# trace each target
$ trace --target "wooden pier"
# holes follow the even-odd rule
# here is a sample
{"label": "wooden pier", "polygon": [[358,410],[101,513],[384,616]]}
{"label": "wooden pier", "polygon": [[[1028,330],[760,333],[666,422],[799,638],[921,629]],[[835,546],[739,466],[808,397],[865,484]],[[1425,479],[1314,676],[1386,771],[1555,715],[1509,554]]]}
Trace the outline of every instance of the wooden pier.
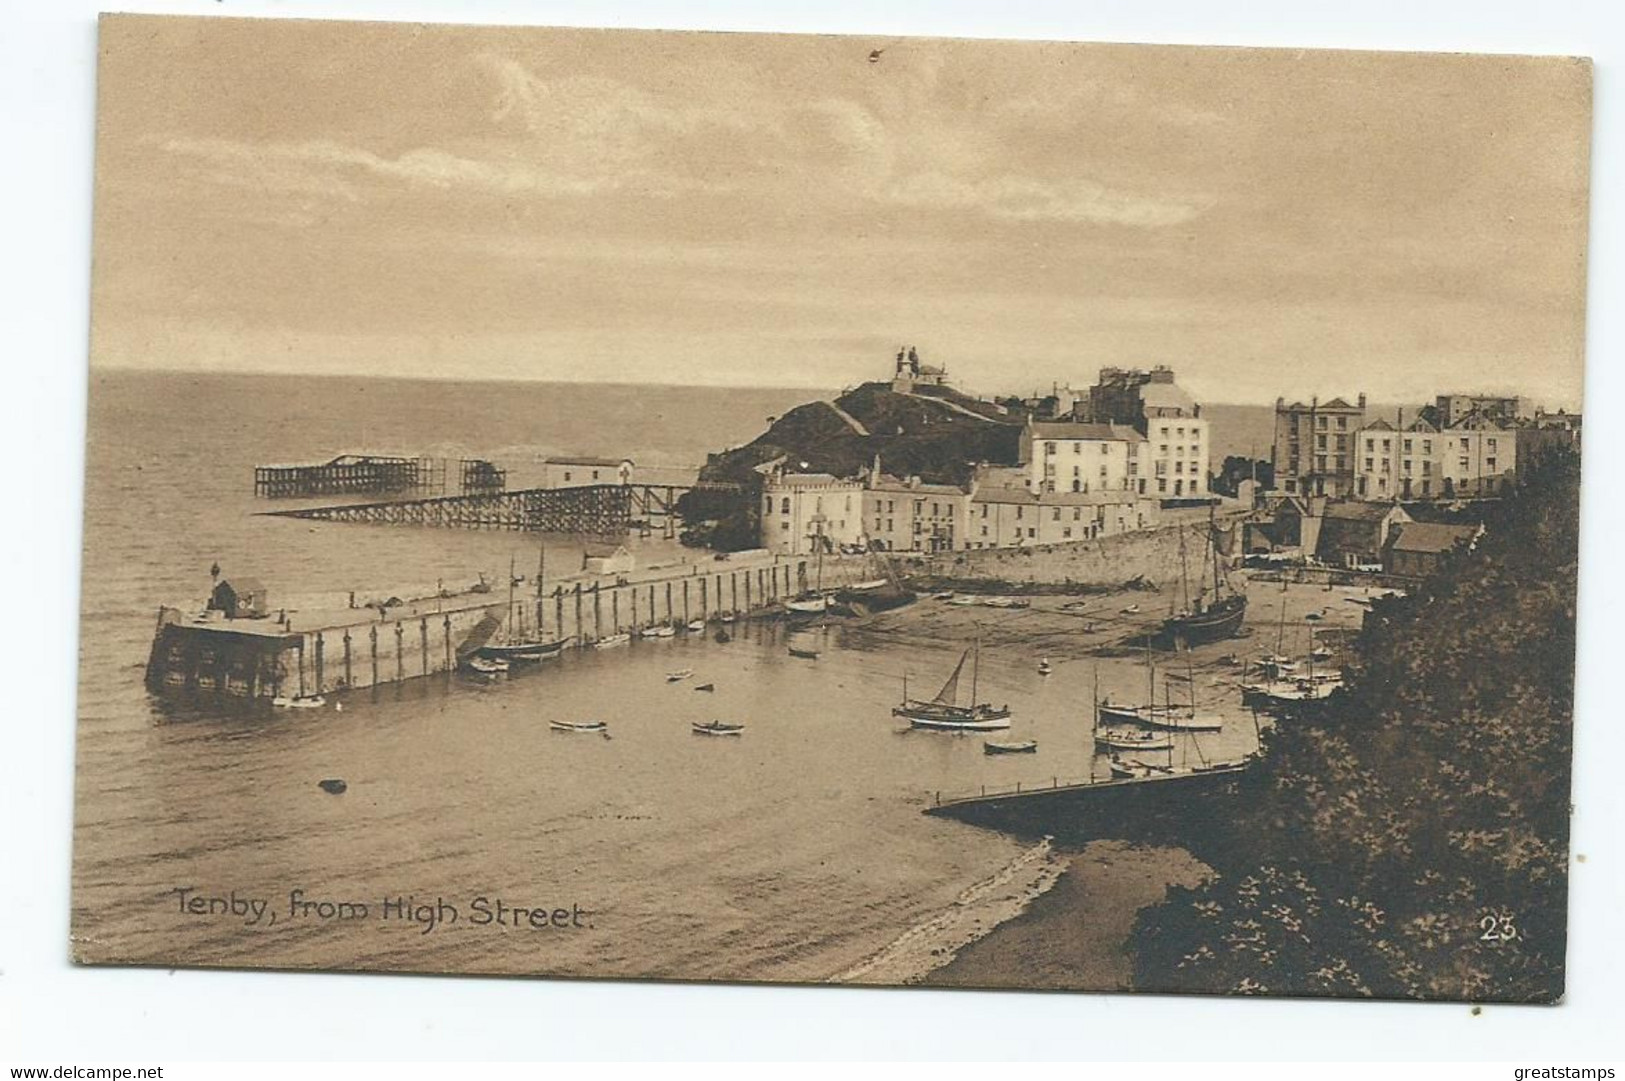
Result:
{"label": "wooden pier", "polygon": [[386,494],[445,489],[445,463],[431,458],[362,454],[344,454],[322,463],[255,466],[254,495],[264,498],[292,498],[327,495]]}
{"label": "wooden pier", "polygon": [[615,484],[465,493],[465,495],[313,507],[261,512],[270,515],[343,522],[484,530],[505,530],[568,534],[614,541],[622,540],[635,528],[641,535],[674,538],[678,530],[677,499],[692,486],[637,484]]}

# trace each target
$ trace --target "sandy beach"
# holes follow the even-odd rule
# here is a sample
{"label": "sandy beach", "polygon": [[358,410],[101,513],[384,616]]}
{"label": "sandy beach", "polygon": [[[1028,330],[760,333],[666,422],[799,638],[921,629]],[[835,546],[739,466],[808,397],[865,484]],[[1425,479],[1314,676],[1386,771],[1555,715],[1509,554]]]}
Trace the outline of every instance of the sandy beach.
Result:
{"label": "sandy beach", "polygon": [[990,989],[1059,990],[1125,990],[1131,988],[1132,962],[1130,938],[1138,911],[1163,900],[1170,885],[1195,886],[1212,872],[1182,848],[1140,846],[1114,839],[1091,842],[1073,857],[1052,888],[1033,899],[1024,912],[959,951],[950,962],[925,975],[919,982],[928,986]]}

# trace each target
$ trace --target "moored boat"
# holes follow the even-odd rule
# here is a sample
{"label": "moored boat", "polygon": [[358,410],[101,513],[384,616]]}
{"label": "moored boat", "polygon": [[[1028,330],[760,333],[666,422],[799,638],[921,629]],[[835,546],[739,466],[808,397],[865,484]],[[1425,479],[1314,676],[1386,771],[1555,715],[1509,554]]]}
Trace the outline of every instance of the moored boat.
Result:
{"label": "moored boat", "polygon": [[668,682],[676,682],[688,679],[695,673],[691,668],[667,672],[665,677]]}
{"label": "moored boat", "polygon": [[325,697],[318,695],[302,695],[300,696],[279,696],[272,699],[272,706],[279,708],[288,708],[301,709],[320,708],[326,704]]}
{"label": "moored boat", "polygon": [[477,655],[466,658],[462,665],[466,671],[476,674],[488,676],[493,676],[505,673],[509,670],[509,663],[503,660],[486,658]]}
{"label": "moored boat", "polygon": [[804,659],[817,659],[821,652],[816,648],[804,646],[791,645],[787,647],[789,655]]}
{"label": "moored boat", "polygon": [[1038,745],[1036,740],[1026,740],[1024,741],[987,741],[983,744],[984,754],[993,755],[1000,754],[1035,753]]}
{"label": "moored boat", "polygon": [[626,644],[630,642],[632,636],[624,631],[606,636],[595,641],[592,646],[597,649],[604,649]]}
{"label": "moored boat", "polygon": [[716,736],[733,736],[742,735],[744,724],[730,724],[718,721],[691,723],[691,729],[697,734]]}
{"label": "moored boat", "polygon": [[663,624],[644,628],[639,632],[639,636],[645,638],[669,638],[675,636],[676,628],[668,624]]}
{"label": "moored boat", "polygon": [[705,621],[702,619],[692,619],[686,625],[687,629],[692,632],[698,632],[705,630]]}
{"label": "moored boat", "polygon": [[[1207,540],[1207,550],[1211,557],[1212,584],[1207,581],[1209,561],[1205,559],[1196,597],[1192,600],[1187,595],[1184,607],[1163,622],[1162,631],[1165,638],[1190,645],[1212,642],[1234,637],[1240,630],[1247,608],[1247,596],[1230,588],[1221,563],[1214,524],[1210,517]],[[1185,562],[1184,533],[1180,532],[1180,550],[1182,573]]]}
{"label": "moored boat", "polygon": [[603,721],[550,721],[549,725],[550,729],[556,732],[569,733],[607,733],[607,723]]}
{"label": "moored boat", "polygon": [[1097,748],[1113,751],[1166,751],[1172,749],[1173,741],[1170,735],[1138,728],[1127,729],[1119,728],[1103,728],[1096,731],[1094,739]]}
{"label": "moored boat", "polygon": [[[964,651],[955,668],[936,696],[929,700],[913,700],[908,698],[905,677],[903,701],[892,710],[893,715],[908,719],[913,727],[943,730],[962,730],[983,731],[1009,728],[1011,712],[1008,706],[995,707],[990,704],[977,702],[977,679],[979,668],[979,642]],[[957,704],[959,680],[967,659],[972,659],[971,703],[967,705]]]}

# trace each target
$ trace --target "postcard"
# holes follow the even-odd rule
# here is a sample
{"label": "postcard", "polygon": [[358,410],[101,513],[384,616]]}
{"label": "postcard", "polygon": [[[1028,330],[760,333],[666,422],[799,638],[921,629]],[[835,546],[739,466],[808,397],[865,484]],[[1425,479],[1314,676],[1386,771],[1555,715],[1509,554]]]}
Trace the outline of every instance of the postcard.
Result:
{"label": "postcard", "polygon": [[1586,59],[117,15],[101,21],[71,952],[86,964],[1528,1002],[1561,998],[1566,944],[1591,82]]}

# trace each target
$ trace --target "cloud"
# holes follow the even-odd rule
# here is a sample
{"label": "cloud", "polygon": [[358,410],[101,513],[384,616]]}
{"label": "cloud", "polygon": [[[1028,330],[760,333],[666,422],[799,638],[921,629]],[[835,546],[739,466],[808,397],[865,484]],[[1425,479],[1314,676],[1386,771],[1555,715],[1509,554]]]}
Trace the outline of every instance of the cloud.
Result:
{"label": "cloud", "polygon": [[848,96],[754,100],[749,81],[723,79],[667,98],[620,80],[579,74],[544,79],[514,60],[480,54],[473,61],[495,84],[486,112],[491,128],[458,139],[458,150],[423,145],[392,156],[325,138],[260,143],[179,135],[151,140],[171,154],[201,162],[211,183],[311,199],[353,204],[400,192],[485,194],[505,198],[572,199],[617,194],[668,200],[689,196],[725,195],[747,206],[841,209],[854,205],[966,213],[1003,221],[1072,223],[1154,228],[1183,223],[1207,209],[1201,201],[1119,190],[1083,176],[1055,176],[1059,163],[1043,153],[1024,163],[985,126],[999,124],[998,115],[964,117],[945,107],[929,108],[912,92],[910,109],[885,111]]}

